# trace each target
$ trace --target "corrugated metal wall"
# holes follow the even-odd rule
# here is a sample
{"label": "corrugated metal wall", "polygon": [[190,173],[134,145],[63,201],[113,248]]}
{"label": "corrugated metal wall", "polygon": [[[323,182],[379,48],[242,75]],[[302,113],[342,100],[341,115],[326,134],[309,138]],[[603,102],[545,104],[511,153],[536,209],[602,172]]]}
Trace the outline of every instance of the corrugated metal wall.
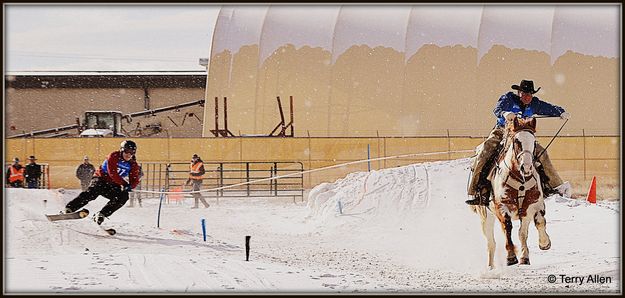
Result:
{"label": "corrugated metal wall", "polygon": [[[492,112],[498,98],[524,79],[534,80],[540,98],[563,107],[573,115],[566,128],[598,135],[616,135],[619,130],[619,43],[619,5],[425,5],[296,5],[223,6],[215,27],[207,85],[204,123],[211,123],[214,109],[213,97],[228,97],[230,130],[236,134],[268,134],[279,121],[276,97],[294,96],[295,136],[377,136],[406,136],[417,132],[425,134],[447,129],[476,137],[485,135],[495,122]],[[541,131],[556,132],[560,122],[541,123]],[[212,124],[204,127],[203,136],[211,136]]]}

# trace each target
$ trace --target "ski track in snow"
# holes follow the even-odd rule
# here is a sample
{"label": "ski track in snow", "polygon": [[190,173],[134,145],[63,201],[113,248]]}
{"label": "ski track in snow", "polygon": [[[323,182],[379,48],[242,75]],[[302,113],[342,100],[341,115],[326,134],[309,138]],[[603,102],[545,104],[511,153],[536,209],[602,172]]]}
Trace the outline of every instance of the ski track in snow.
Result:
{"label": "ski track in snow", "polygon": [[[48,222],[43,213],[56,213],[70,200],[78,194],[79,190],[42,190],[6,189],[5,288],[6,293],[100,293],[104,292],[137,293],[257,293],[261,292],[370,293],[408,292],[421,293],[620,293],[620,205],[618,201],[606,201],[593,205],[583,201],[555,196],[546,199],[547,230],[554,244],[548,252],[538,249],[536,228],[531,224],[528,239],[531,265],[505,266],[504,237],[496,222],[495,232],[497,243],[496,270],[486,271],[486,242],[482,234],[478,216],[464,204],[469,163],[468,159],[426,163],[375,171],[352,173],[332,183],[324,183],[310,190],[307,203],[273,198],[210,199],[211,207],[207,209],[190,209],[192,198],[181,204],[162,205],[160,228],[156,227],[158,200],[144,200],[142,208],[125,206],[104,222],[103,226],[115,228],[119,234],[110,237],[89,218],[71,221]],[[548,283],[549,274],[573,276],[601,275],[612,279],[610,283]],[[106,203],[107,199],[99,198],[85,206],[93,214]],[[250,261],[245,261],[245,235],[251,235]],[[518,222],[514,221],[513,239],[519,253]],[[207,240],[203,242],[200,221],[206,218]]]}

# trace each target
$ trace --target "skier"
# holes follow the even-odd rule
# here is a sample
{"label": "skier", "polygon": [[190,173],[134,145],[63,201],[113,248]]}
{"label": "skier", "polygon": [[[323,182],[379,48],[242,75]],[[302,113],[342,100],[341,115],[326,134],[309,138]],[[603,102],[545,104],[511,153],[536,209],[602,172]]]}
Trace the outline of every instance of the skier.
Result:
{"label": "skier", "polygon": [[107,158],[97,170],[89,187],[66,205],[65,213],[71,213],[77,211],[91,201],[96,199],[100,194],[110,200],[101,210],[94,215],[93,220],[100,226],[106,217],[107,218],[124,205],[129,198],[129,193],[140,183],[139,166],[136,161],[135,155],[137,148],[136,143],[130,140],[125,140],[120,145],[120,149],[109,154]]}

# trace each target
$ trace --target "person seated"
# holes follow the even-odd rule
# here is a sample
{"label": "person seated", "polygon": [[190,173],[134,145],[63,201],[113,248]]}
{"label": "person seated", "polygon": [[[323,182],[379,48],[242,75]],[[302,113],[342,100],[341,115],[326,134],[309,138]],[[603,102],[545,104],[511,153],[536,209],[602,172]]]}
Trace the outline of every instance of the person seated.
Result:
{"label": "person seated", "polygon": [[[533,80],[522,80],[520,84],[511,86],[517,93],[510,91],[500,97],[493,112],[497,119],[496,124],[486,140],[477,147],[471,170],[472,171],[468,188],[468,195],[475,198],[465,201],[468,205],[481,205],[488,206],[489,202],[491,187],[487,177],[492,167],[495,163],[495,159],[500,149],[500,144],[503,138],[506,119],[511,120],[518,115],[522,117],[531,117],[535,115],[541,115],[559,117],[563,119],[570,119],[570,114],[561,107],[541,100],[533,95],[541,89],[534,90]],[[557,193],[570,198],[571,187],[568,182],[563,182],[553,166],[547,153],[541,145],[537,143],[535,152],[539,156],[537,169],[540,175],[544,197]]]}

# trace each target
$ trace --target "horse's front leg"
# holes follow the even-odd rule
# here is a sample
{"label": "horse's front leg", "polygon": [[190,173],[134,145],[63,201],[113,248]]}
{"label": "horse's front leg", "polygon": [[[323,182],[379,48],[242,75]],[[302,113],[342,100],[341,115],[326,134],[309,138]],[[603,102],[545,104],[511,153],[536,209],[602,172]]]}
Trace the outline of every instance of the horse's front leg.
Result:
{"label": "horse's front leg", "polygon": [[494,259],[496,244],[494,234],[494,217],[487,212],[485,207],[481,207],[483,210],[483,216],[481,217],[481,221],[483,234],[487,241],[488,265],[488,269],[494,269]]}
{"label": "horse's front leg", "polygon": [[544,216],[545,214],[545,210],[541,208],[534,216],[534,222],[539,234],[539,248],[542,250],[546,250],[550,249],[551,245],[551,242],[549,236],[546,231],[546,220]]}
{"label": "horse's front leg", "polygon": [[533,214],[528,214],[525,216],[521,217],[521,224],[519,230],[519,239],[521,243],[522,249],[522,254],[520,262],[520,264],[528,265],[530,264],[529,257],[529,249],[527,245],[528,232],[528,228]]}
{"label": "horse's front leg", "polygon": [[502,229],[504,230],[506,237],[507,262],[507,266],[513,265],[518,263],[515,251],[515,247],[512,241],[512,227],[513,229],[512,222],[510,216],[506,213],[500,221],[502,225]]}

